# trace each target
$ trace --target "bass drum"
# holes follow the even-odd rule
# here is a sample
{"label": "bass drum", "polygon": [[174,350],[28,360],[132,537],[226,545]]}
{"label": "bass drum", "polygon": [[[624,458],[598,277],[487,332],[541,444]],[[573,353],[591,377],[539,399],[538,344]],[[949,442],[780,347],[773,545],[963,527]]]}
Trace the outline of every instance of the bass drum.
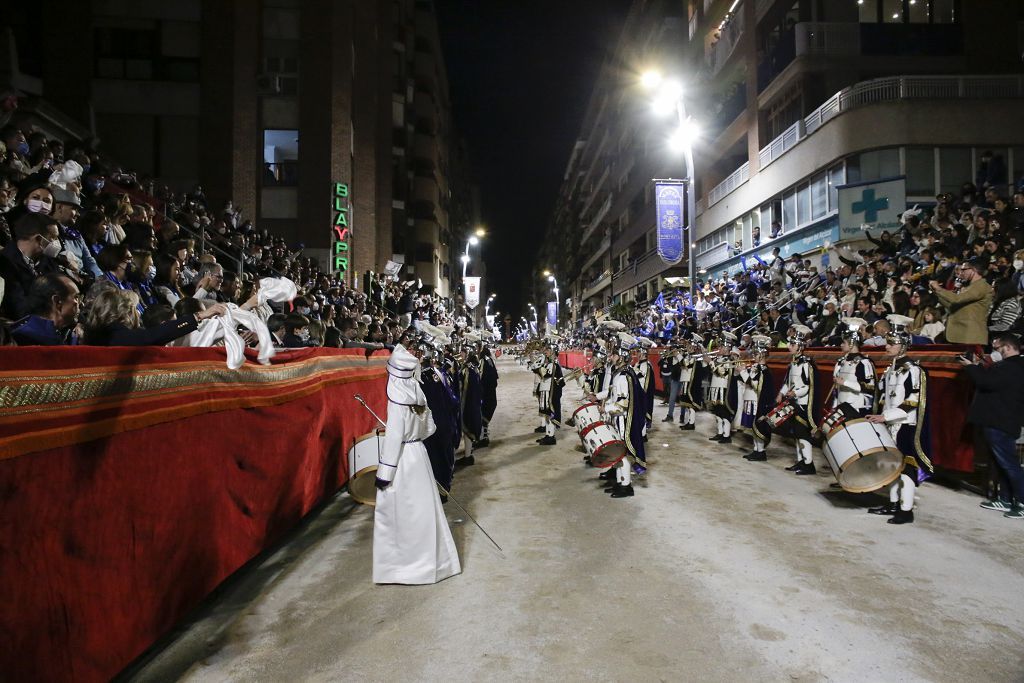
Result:
{"label": "bass drum", "polygon": [[837,425],[827,434],[822,449],[842,489],[854,493],[864,493],[874,491],[890,484],[899,477],[903,469],[904,457],[885,425],[872,423],[862,418],[858,418]]}
{"label": "bass drum", "polygon": [[580,435],[587,453],[591,456],[591,465],[598,468],[607,468],[618,464],[627,453],[626,445],[618,436],[614,429],[602,420],[589,425],[581,431]]}
{"label": "bass drum", "polygon": [[592,402],[588,402],[579,407],[572,415],[572,420],[582,438],[583,431],[590,425],[601,421],[601,415],[599,405]]}
{"label": "bass drum", "polygon": [[349,473],[348,490],[353,499],[362,504],[374,506],[377,490],[375,485],[376,473],[379,462],[379,455],[383,444],[384,430],[381,429],[357,438],[348,453],[348,469]]}

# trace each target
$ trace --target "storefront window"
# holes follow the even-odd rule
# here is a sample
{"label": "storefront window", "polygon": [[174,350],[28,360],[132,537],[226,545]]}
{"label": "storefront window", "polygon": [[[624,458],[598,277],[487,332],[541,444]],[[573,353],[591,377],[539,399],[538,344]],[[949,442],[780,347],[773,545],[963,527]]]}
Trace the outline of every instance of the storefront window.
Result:
{"label": "storefront window", "polygon": [[936,195],[935,182],[935,159],[934,148],[907,148],[905,156],[906,162],[906,189],[907,195],[916,196],[932,196]]}
{"label": "storefront window", "polygon": [[828,170],[828,204],[830,210],[838,210],[838,186],[845,184],[845,172],[841,163]]}
{"label": "storefront window", "polygon": [[813,177],[810,184],[811,216],[811,220],[816,220],[824,216],[827,212],[827,181],[825,172]]}

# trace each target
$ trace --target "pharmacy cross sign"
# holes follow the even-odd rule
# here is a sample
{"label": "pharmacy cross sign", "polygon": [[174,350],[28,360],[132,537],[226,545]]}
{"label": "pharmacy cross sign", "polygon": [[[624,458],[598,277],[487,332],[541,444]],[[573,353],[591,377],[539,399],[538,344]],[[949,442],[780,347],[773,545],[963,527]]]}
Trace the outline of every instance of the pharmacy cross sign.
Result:
{"label": "pharmacy cross sign", "polygon": [[878,214],[879,210],[888,209],[889,205],[889,201],[888,197],[875,198],[875,189],[870,188],[862,191],[861,200],[853,202],[851,208],[853,213],[864,213],[864,222],[871,223],[878,221]]}

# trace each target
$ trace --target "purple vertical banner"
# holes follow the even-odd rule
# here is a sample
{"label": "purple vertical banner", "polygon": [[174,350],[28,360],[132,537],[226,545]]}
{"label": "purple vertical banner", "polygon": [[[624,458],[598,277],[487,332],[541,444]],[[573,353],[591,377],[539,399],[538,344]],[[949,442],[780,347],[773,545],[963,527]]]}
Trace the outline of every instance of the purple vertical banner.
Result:
{"label": "purple vertical banner", "polygon": [[675,265],[682,260],[684,253],[684,209],[686,201],[686,187],[682,181],[657,181],[655,185],[657,248],[658,255],[667,265]]}
{"label": "purple vertical banner", "polygon": [[558,301],[549,301],[547,304],[547,315],[546,319],[547,323],[550,328],[557,328],[557,311]]}

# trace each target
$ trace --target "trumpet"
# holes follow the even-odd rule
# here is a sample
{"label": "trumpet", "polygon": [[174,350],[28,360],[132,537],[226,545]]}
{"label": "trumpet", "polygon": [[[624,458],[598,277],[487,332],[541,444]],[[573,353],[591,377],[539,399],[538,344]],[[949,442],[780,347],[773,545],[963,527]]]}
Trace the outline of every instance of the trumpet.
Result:
{"label": "trumpet", "polygon": [[579,367],[572,370],[557,381],[563,385],[580,377],[583,373],[583,367]]}

